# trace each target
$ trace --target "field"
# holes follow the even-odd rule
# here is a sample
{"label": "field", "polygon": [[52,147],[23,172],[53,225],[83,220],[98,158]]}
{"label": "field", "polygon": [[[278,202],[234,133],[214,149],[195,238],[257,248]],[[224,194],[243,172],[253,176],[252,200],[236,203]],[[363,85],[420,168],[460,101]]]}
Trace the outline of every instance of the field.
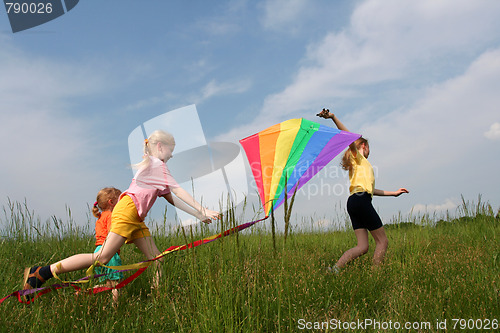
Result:
{"label": "field", "polygon": [[[152,268],[121,291],[119,302],[115,306],[109,293],[76,295],[72,289],[54,291],[39,298],[31,305],[21,304],[13,297],[0,304],[0,332],[282,332],[321,331],[416,332],[461,331],[498,331],[500,316],[500,220],[489,204],[464,202],[454,217],[440,218],[426,215],[407,219],[386,227],[390,244],[385,263],[379,267],[372,267],[373,242],[368,253],[349,265],[337,275],[325,274],[325,267],[335,262],[345,250],[355,245],[353,231],[315,232],[293,221],[285,242],[284,232],[271,233],[268,220],[245,231],[196,248],[171,254],[160,267],[163,276],[157,289],[151,289],[154,273]],[[1,223],[10,225],[2,234],[0,253],[3,274],[0,286],[0,299],[20,288],[24,267],[36,264],[45,264],[82,251],[93,251],[93,237],[70,221],[55,219],[42,223],[22,204],[10,203],[5,208]],[[157,233],[156,242],[160,249],[208,236],[206,229],[185,232]],[[125,246],[121,254],[125,264],[144,260],[131,246]],[[64,275],[67,280],[84,277],[84,272]],[[241,222],[225,220],[227,224]]]}

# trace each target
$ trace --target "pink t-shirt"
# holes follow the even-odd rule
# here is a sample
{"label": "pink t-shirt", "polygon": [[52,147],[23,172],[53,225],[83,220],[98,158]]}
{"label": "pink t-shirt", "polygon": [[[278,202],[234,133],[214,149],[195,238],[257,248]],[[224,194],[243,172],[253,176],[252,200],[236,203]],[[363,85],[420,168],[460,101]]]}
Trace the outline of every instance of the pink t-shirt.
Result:
{"label": "pink t-shirt", "polygon": [[147,167],[139,169],[132,180],[131,184],[127,190],[123,192],[120,198],[126,195],[130,196],[136,206],[139,217],[144,220],[149,211],[158,197],[170,193],[170,187],[179,187],[179,186],[168,169],[167,164],[155,157],[150,156],[150,163]]}

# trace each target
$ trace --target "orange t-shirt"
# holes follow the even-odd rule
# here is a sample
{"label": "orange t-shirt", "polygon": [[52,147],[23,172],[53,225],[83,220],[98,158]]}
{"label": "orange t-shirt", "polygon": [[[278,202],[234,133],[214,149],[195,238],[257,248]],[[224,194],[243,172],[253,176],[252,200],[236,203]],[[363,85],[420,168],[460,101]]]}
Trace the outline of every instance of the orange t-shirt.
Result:
{"label": "orange t-shirt", "polygon": [[111,226],[111,211],[103,211],[100,218],[96,221],[95,230],[96,237],[96,241],[95,245],[98,246],[103,244],[110,230]]}

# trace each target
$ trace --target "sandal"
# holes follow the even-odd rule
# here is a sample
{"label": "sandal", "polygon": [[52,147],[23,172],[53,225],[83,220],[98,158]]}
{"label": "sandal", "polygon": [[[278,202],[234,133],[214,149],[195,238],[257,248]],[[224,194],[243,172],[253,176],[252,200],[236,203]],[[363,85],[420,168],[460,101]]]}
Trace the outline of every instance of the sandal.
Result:
{"label": "sandal", "polygon": [[[42,286],[45,281],[41,275],[40,276],[39,272],[42,267],[43,266],[34,266],[30,268],[26,268],[24,274],[24,281],[23,290],[38,288]],[[29,281],[34,282],[34,285]]]}

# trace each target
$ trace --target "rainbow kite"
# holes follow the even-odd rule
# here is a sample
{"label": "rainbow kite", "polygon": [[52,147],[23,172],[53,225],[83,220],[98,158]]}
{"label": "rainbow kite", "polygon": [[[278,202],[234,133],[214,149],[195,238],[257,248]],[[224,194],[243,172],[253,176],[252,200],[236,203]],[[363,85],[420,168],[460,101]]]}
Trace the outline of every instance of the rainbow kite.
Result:
{"label": "rainbow kite", "polygon": [[274,210],[284,202],[285,194],[289,197],[304,185],[336,156],[359,137],[359,134],[342,131],[301,118],[288,120],[270,127],[260,132],[239,141],[246,153],[259,193],[267,217],[273,206]]}

